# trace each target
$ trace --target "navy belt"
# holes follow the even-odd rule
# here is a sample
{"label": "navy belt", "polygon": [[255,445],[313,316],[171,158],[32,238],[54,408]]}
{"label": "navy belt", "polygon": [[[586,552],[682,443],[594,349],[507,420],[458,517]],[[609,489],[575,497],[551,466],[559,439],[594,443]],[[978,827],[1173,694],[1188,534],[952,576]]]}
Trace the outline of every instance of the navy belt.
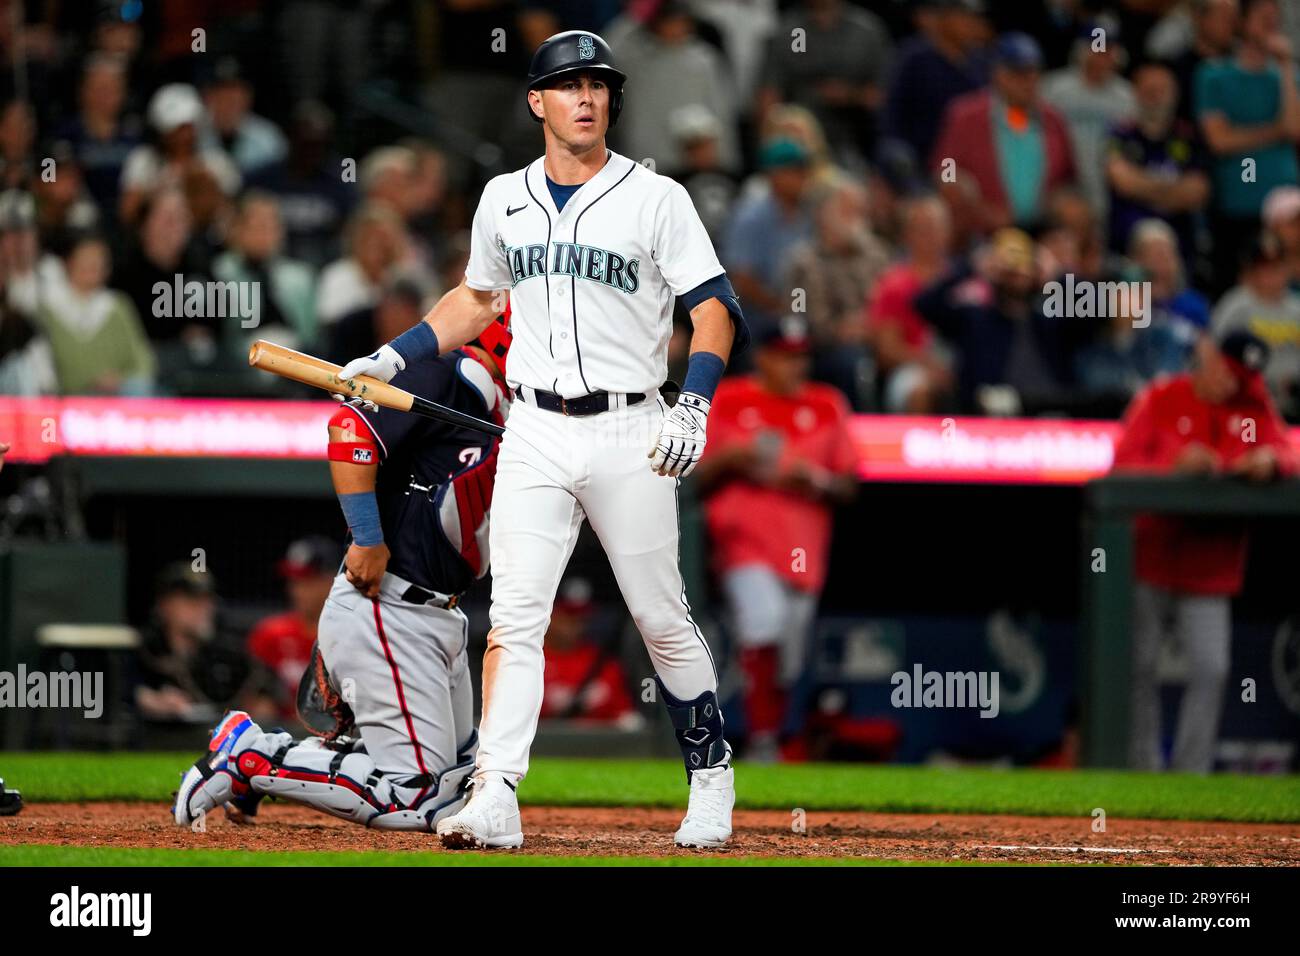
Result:
{"label": "navy belt", "polygon": [[[516,387],[515,396],[541,409],[569,416],[587,416],[609,411],[611,407],[611,393],[602,390],[574,398],[566,399],[557,394],[539,389],[528,388],[526,395],[524,387]],[[644,401],[647,396],[643,393],[625,393],[625,406],[632,406]]]}

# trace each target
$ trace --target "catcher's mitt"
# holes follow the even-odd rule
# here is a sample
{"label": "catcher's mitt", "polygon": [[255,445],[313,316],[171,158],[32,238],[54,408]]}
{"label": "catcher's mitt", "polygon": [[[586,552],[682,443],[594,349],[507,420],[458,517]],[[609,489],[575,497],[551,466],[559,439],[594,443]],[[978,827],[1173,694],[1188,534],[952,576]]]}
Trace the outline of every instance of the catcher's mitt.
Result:
{"label": "catcher's mitt", "polygon": [[299,717],[310,732],[331,742],[341,736],[355,736],[355,717],[349,705],[334,686],[319,651],[319,645],[314,643],[310,661],[300,681],[297,694],[297,709]]}

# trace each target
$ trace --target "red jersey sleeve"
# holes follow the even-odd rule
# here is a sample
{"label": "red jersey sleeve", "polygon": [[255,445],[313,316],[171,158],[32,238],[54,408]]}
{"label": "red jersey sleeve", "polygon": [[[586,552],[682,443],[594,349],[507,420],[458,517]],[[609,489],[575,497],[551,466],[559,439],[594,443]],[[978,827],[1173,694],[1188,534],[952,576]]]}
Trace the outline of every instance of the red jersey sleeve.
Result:
{"label": "red jersey sleeve", "polygon": [[600,680],[608,689],[609,695],[605,706],[602,710],[605,719],[616,719],[633,710],[633,704],[627,689],[627,682],[622,668],[617,660],[608,660],[602,670]]}
{"label": "red jersey sleeve", "polygon": [[1265,388],[1260,387],[1262,408],[1257,425],[1257,440],[1261,446],[1271,447],[1276,454],[1280,476],[1291,476],[1297,474],[1297,457],[1289,435],[1289,427],[1280,414],[1271,396]]}
{"label": "red jersey sleeve", "polygon": [[707,425],[707,441],[701,458],[706,458],[735,443],[740,435],[736,414],[737,391],[732,381],[724,379],[720,384],[714,398]]}
{"label": "red jersey sleeve", "polygon": [[269,620],[264,620],[257,623],[247,638],[246,647],[251,656],[264,663],[271,664],[268,648],[273,636],[273,630]]}
{"label": "red jersey sleeve", "polygon": [[856,473],[858,461],[857,449],[854,444],[850,427],[852,414],[846,402],[838,397],[834,402],[835,418],[829,457],[827,467],[837,475],[852,475]]}
{"label": "red jersey sleeve", "polygon": [[1139,394],[1130,405],[1124,416],[1121,433],[1115,448],[1113,467],[1125,469],[1154,469],[1157,463],[1155,443],[1156,433],[1155,389],[1148,388]]}
{"label": "red jersey sleeve", "polygon": [[877,327],[901,321],[903,311],[904,299],[902,284],[898,279],[898,272],[890,268],[877,282],[875,288],[867,303],[867,324],[871,327]]}

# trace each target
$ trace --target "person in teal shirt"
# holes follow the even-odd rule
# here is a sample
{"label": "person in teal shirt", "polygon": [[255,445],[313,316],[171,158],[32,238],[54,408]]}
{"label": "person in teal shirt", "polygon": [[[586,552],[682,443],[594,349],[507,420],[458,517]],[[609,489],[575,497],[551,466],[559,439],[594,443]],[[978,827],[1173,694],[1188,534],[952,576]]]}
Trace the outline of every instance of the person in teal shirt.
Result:
{"label": "person in teal shirt", "polygon": [[1035,223],[1041,215],[1042,186],[1046,170],[1046,160],[1041,126],[1036,116],[1027,113],[1023,129],[1014,129],[1008,119],[1008,111],[1005,102],[997,98],[993,109],[995,142],[1000,169],[1013,219],[1015,223]]}
{"label": "person in teal shirt", "polygon": [[1300,176],[1295,143],[1300,140],[1300,99],[1292,47],[1282,34],[1278,0],[1247,0],[1243,5],[1241,40],[1233,56],[1204,62],[1195,76],[1195,107],[1197,119],[1214,162],[1212,170],[1214,191],[1212,233],[1214,240],[1215,293],[1232,286],[1236,278],[1238,252],[1253,241],[1260,230],[1260,213],[1265,196],[1276,186],[1296,183]]}

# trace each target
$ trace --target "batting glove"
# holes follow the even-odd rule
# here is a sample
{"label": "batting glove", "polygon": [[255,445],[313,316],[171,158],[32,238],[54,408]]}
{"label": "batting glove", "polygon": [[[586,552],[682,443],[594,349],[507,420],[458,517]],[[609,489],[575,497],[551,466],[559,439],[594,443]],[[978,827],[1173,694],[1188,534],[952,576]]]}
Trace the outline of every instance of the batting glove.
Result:
{"label": "batting glove", "polygon": [[330,393],[332,398],[342,404],[346,404],[355,401],[360,408],[366,411],[377,413],[380,407],[374,402],[367,399],[353,399],[341,393]]}
{"label": "batting glove", "polygon": [[647,456],[651,459],[650,468],[659,475],[683,478],[689,475],[699,461],[706,443],[706,421],[711,406],[709,401],[698,395],[690,392],[683,392],[665,420],[655,444]]}
{"label": "batting glove", "polygon": [[362,375],[370,376],[384,382],[389,382],[399,372],[405,369],[405,361],[397,350],[390,344],[385,344],[377,351],[368,356],[351,360],[339,373],[339,379],[347,380]]}

